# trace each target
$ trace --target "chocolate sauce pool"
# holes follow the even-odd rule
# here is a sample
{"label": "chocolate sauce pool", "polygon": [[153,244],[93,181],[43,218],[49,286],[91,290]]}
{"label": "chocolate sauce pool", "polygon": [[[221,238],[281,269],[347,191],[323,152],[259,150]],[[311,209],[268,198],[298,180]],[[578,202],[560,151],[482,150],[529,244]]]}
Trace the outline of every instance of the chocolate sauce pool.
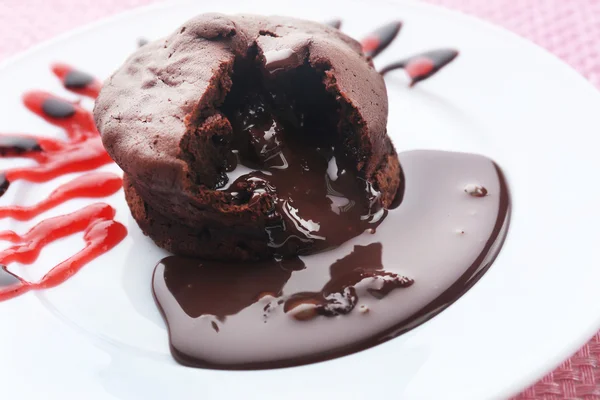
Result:
{"label": "chocolate sauce pool", "polygon": [[491,160],[477,155],[432,151],[415,151],[400,154],[405,180],[404,196],[401,205],[390,211],[376,230],[368,230],[333,250],[291,260],[273,261],[253,265],[204,262],[176,257],[167,257],[156,266],[153,279],[154,294],[168,325],[172,352],[179,362],[191,366],[225,369],[256,369],[292,366],[323,360],[356,352],[390,339],[424,322],[456,300],[487,270],[499,252],[507,231],[509,218],[509,196],[501,172]]}

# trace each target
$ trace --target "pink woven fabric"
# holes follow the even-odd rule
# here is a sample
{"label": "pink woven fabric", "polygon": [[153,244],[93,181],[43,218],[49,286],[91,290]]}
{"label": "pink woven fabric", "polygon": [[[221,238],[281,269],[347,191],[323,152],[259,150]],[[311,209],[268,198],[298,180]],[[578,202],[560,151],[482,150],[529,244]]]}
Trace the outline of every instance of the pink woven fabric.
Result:
{"label": "pink woven fabric", "polygon": [[[596,86],[600,88],[600,0],[425,0],[430,2],[475,15],[507,28],[531,40],[553,52],[583,74]],[[0,5],[0,61],[13,54],[59,33],[111,14],[140,5],[150,3],[156,0],[1,0]],[[573,399],[600,400],[600,333],[561,366],[515,398],[519,400],[540,399],[546,400]]]}

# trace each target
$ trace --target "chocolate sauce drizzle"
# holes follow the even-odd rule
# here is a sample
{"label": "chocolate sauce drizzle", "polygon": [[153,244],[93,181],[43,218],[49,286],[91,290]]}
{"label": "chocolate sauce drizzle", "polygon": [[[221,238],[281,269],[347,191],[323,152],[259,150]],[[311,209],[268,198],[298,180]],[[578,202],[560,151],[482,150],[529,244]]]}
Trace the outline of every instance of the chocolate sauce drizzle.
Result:
{"label": "chocolate sauce drizzle", "polygon": [[375,57],[388,47],[393,41],[399,33],[403,23],[399,21],[393,21],[376,29],[361,40],[363,51],[366,56],[373,58]]}
{"label": "chocolate sauce drizzle", "polygon": [[4,173],[0,173],[0,196],[4,195],[8,189],[10,185],[10,181],[7,179],[5,174]]}
{"label": "chocolate sauce drizzle", "polygon": [[453,49],[438,49],[414,55],[405,59],[388,65],[381,69],[380,73],[383,75],[393,70],[400,69],[404,69],[411,80],[410,85],[411,87],[419,82],[429,78],[451,62],[458,56],[459,52]]}
{"label": "chocolate sauce drizzle", "polygon": [[[431,77],[457,57],[459,52],[453,49],[437,49],[412,56],[407,58],[390,64],[381,69],[380,73],[383,75],[393,70],[400,69],[404,69],[411,79],[410,87],[412,87],[417,83]],[[401,21],[395,21],[380,27],[365,37],[361,41],[363,52],[369,57],[374,58],[389,46],[398,34],[402,26]]]}

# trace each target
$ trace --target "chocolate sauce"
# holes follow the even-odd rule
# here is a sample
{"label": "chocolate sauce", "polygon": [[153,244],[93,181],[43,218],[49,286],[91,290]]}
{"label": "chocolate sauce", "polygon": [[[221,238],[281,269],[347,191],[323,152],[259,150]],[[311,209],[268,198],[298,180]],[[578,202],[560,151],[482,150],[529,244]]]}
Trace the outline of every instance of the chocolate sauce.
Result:
{"label": "chocolate sauce", "polygon": [[487,195],[487,189],[484,187],[479,185],[473,184],[469,184],[465,186],[464,191],[468,194],[475,197],[483,197]]}
{"label": "chocolate sauce", "polygon": [[451,62],[458,56],[459,52],[453,49],[439,49],[437,50],[429,51],[409,57],[403,60],[390,64],[383,68],[380,72],[383,75],[395,69],[404,69],[410,78],[411,80],[410,86],[413,86],[419,82],[429,78]]}
{"label": "chocolate sauce", "polygon": [[[256,369],[292,366],[328,359],[356,352],[390,339],[426,321],[452,303],[471,287],[490,266],[500,250],[507,231],[509,219],[509,196],[502,173],[490,159],[476,155],[431,151],[417,151],[400,154],[405,180],[404,196],[400,205],[390,212],[374,233],[368,230],[331,251],[300,257],[296,260],[266,262],[258,266],[196,261],[171,256],[158,264],[153,277],[153,291],[169,327],[172,354],[180,362],[190,366],[225,369]],[[473,196],[464,190],[470,185],[486,188],[486,196]]]}
{"label": "chocolate sauce", "polygon": [[42,104],[42,110],[46,116],[59,119],[66,118],[70,117],[74,115],[76,111],[74,105],[64,100],[54,97],[48,97]]}
{"label": "chocolate sauce", "polygon": [[4,173],[0,173],[0,196],[4,195],[8,189],[10,185],[10,181],[9,181]]}
{"label": "chocolate sauce", "polygon": [[0,157],[17,156],[26,153],[34,152],[38,152],[42,150],[36,138],[23,136],[18,136],[2,135],[0,138]]}
{"label": "chocolate sauce", "polygon": [[[286,78],[274,85],[283,91],[275,93],[269,92],[262,85],[246,87],[234,84],[223,109],[233,127],[232,147],[237,161],[230,162],[229,181],[235,179],[230,185],[220,188],[231,194],[237,203],[257,207],[267,216],[267,233],[270,246],[276,254],[289,255],[320,251],[335,247],[368,229],[375,229],[386,213],[379,200],[380,194],[365,180],[358,178],[352,167],[348,167],[343,150],[337,147],[336,121],[332,119],[336,105],[323,89],[318,76],[301,67],[293,73],[305,74],[302,79]],[[258,82],[262,77],[250,75],[253,71],[246,71],[245,82]],[[240,165],[245,173],[240,175],[236,170]]]}
{"label": "chocolate sauce", "polygon": [[[358,301],[358,296],[355,286],[362,281],[368,282],[367,292],[380,300],[395,289],[408,287],[414,283],[412,279],[393,273],[384,271],[382,263],[382,243],[372,243],[366,246],[356,245],[352,252],[343,258],[336,261],[330,267],[330,279],[319,292],[302,292],[291,295],[284,303],[284,312],[291,313],[296,319],[307,320],[309,315],[314,316],[319,315],[332,316],[350,313],[355,307]],[[300,306],[309,306],[309,308],[303,307],[299,314],[296,310]]]}
{"label": "chocolate sauce", "polygon": [[[165,268],[164,279],[170,291],[176,294],[180,305],[187,315],[195,318],[205,315],[214,315],[218,321],[225,321],[226,317],[234,315],[256,302],[261,297],[269,295],[277,297],[281,295],[283,287],[293,272],[304,268],[303,262],[297,258],[275,261],[248,263],[228,263],[209,261],[200,261],[196,259],[172,256],[166,258],[161,261]],[[223,274],[223,267],[227,270],[228,274]],[[235,292],[235,296],[229,295]]]}
{"label": "chocolate sauce", "polygon": [[361,41],[362,49],[366,56],[373,58],[375,57],[388,47],[397,36],[402,26],[401,21],[394,21],[380,27],[365,37]]}
{"label": "chocolate sauce", "polygon": [[63,81],[65,87],[69,89],[80,89],[84,88],[95,81],[94,77],[88,73],[77,70],[73,70],[68,72]]}
{"label": "chocolate sauce", "polygon": [[56,63],[52,65],[52,70],[55,76],[61,80],[64,87],[68,90],[74,93],[87,97],[96,98],[101,90],[102,83],[91,75],[75,68],[70,65],[61,63]]}

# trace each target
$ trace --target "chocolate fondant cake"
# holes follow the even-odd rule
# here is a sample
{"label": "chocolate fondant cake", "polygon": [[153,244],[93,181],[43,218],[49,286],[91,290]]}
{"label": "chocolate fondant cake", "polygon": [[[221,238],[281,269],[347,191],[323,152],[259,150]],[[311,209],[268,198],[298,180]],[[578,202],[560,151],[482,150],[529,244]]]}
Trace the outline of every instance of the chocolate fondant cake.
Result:
{"label": "chocolate fondant cake", "polygon": [[388,107],[384,81],[364,54],[359,43],[335,29],[318,23],[283,17],[207,14],[191,19],[166,39],[149,43],[135,52],[105,84],[96,102],[94,114],[105,148],[124,171],[126,197],[134,217],[144,232],[160,246],[175,253],[210,258],[245,260],[312,252],[336,246],[377,223],[398,193],[402,179],[398,158],[386,131]]}

